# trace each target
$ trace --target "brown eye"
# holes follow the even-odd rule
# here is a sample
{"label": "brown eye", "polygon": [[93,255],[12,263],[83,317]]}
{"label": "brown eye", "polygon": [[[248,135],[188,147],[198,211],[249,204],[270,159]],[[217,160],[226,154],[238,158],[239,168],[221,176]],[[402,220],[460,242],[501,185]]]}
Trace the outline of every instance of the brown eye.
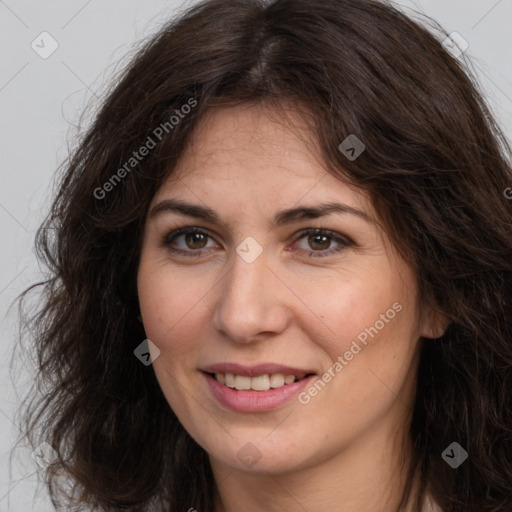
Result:
{"label": "brown eye", "polygon": [[[345,249],[354,245],[351,240],[336,233],[318,228],[314,228],[306,231],[298,238],[297,242],[305,238],[308,247],[299,248],[301,252],[307,252],[309,257],[326,257],[342,251]],[[333,242],[338,245],[332,248],[331,248]]]}
{"label": "brown eye", "polygon": [[163,245],[173,252],[182,254],[186,253],[192,256],[200,255],[204,249],[208,249],[212,246],[207,246],[208,240],[212,238],[208,233],[197,228],[181,228],[166,235],[162,241]]}
{"label": "brown eye", "polygon": [[201,233],[189,233],[184,235],[184,239],[186,244],[188,248],[193,249],[200,249],[204,248],[207,240],[207,236]]}
{"label": "brown eye", "polygon": [[308,240],[309,245],[314,249],[323,250],[324,250],[328,249],[331,243],[328,236],[315,234],[313,235],[309,235]]}

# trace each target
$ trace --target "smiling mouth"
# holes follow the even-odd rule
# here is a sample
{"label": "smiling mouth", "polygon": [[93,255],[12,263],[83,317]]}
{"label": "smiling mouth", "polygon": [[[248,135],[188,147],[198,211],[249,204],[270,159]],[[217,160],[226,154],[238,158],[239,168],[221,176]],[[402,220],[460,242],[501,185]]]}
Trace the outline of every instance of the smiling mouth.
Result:
{"label": "smiling mouth", "polygon": [[208,373],[213,379],[227,387],[239,391],[267,391],[271,389],[275,389],[287,386],[315,374],[311,373],[298,375],[286,375],[282,373],[265,374],[253,377],[228,373]]}

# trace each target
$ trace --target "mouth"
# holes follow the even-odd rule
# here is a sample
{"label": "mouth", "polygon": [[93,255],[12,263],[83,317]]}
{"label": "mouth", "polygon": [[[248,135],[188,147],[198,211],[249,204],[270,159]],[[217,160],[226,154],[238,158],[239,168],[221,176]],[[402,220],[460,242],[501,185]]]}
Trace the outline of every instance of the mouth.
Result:
{"label": "mouth", "polygon": [[294,374],[272,373],[252,376],[227,373],[201,371],[211,395],[223,408],[240,413],[262,413],[274,410],[290,403],[309,385],[318,377],[315,373]]}
{"label": "mouth", "polygon": [[231,373],[214,373],[204,372],[219,383],[236,391],[256,391],[263,392],[288,386],[314,375],[314,373],[304,373],[297,375],[280,373],[264,374],[252,377],[245,375],[239,375]]}

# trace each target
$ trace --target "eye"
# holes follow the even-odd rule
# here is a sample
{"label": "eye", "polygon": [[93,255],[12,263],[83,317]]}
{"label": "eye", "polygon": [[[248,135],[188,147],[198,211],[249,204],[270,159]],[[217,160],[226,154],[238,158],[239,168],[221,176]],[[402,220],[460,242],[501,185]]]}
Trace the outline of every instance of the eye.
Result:
{"label": "eye", "polygon": [[[207,246],[208,238],[211,238],[210,234],[200,229],[192,227],[185,227],[172,232],[165,236],[162,242],[170,251],[179,254],[185,254],[194,257],[202,254],[202,250],[211,248]],[[181,239],[183,242],[181,246],[175,247],[176,241]]]}
{"label": "eye", "polygon": [[[311,228],[302,233],[296,243],[301,240],[304,239],[313,250],[303,249],[302,250],[308,253],[308,257],[325,257],[342,251],[354,244],[347,238],[339,235],[333,232],[319,228]],[[334,240],[339,245],[333,248],[329,248]]]}
{"label": "eye", "polygon": [[[188,257],[198,257],[202,255],[205,250],[213,248],[207,245],[208,239],[212,239],[211,235],[206,231],[193,227],[184,227],[170,233],[163,238],[162,244],[172,252],[176,254],[186,255]],[[354,244],[349,239],[331,231],[320,228],[312,228],[302,232],[294,244],[295,245],[304,238],[312,250],[302,248],[300,251],[308,253],[308,257],[325,257],[340,252]],[[330,247],[333,241],[338,245],[333,248]],[[181,247],[178,242],[181,241]]]}

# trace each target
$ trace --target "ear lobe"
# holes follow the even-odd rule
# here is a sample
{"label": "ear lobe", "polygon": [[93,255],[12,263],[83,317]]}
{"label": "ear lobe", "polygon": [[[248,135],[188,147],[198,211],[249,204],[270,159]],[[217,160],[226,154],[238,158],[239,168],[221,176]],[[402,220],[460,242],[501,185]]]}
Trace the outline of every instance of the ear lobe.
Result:
{"label": "ear lobe", "polygon": [[425,338],[436,339],[442,337],[445,333],[447,329],[450,324],[450,320],[446,316],[440,312],[436,311],[432,308],[428,308],[428,310],[424,316],[424,319],[420,335]]}

